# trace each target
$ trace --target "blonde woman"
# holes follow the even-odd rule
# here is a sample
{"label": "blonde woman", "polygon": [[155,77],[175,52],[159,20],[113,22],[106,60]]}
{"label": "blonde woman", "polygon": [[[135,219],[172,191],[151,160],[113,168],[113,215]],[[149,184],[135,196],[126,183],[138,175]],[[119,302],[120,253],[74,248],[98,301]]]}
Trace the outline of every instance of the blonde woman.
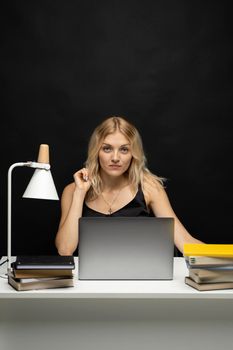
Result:
{"label": "blonde woman", "polygon": [[78,246],[78,221],[81,216],[141,216],[174,217],[175,223],[174,241],[175,246],[183,253],[183,243],[203,243],[189,234],[177,217],[172,208],[164,188],[164,179],[152,174],[147,167],[141,138],[137,129],[123,117],[111,116],[102,122],[94,131],[90,139],[88,150],[88,155],[85,167],[77,171],[74,175],[74,182],[66,186],[63,192],[61,200],[61,218],[55,242],[59,255],[72,255]]}

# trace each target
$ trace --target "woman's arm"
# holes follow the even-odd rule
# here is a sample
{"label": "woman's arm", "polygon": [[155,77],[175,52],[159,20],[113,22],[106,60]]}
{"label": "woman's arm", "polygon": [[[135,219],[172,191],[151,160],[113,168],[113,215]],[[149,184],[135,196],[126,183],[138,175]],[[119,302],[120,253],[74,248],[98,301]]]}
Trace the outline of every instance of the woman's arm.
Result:
{"label": "woman's arm", "polygon": [[199,240],[193,237],[185,228],[177,217],[172,208],[170,202],[166,193],[164,189],[150,186],[149,189],[147,184],[146,189],[147,196],[145,195],[148,205],[152,210],[156,217],[174,217],[174,242],[177,248],[183,253],[183,247],[184,243],[204,243]]}
{"label": "woman's arm", "polygon": [[86,169],[82,169],[74,174],[75,182],[65,187],[62,195],[61,202],[61,217],[59,226],[55,241],[55,244],[60,255],[72,255],[76,249],[78,244],[78,223],[79,219],[82,215],[83,205],[85,198],[87,192],[90,187],[90,182],[88,178],[88,173]]}

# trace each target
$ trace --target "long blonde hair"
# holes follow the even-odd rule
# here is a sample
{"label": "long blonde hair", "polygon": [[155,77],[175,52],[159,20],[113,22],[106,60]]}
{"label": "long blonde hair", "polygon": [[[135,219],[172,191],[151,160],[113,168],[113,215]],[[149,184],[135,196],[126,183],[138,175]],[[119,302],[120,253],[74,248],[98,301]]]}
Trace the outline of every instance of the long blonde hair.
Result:
{"label": "long blonde hair", "polygon": [[87,200],[93,200],[102,193],[102,180],[100,176],[100,169],[98,155],[103,142],[107,135],[111,134],[117,131],[121,132],[129,141],[131,146],[132,158],[131,163],[128,170],[127,169],[129,183],[135,191],[140,184],[144,191],[144,184],[146,183],[160,187],[163,185],[165,179],[150,172],[146,165],[146,159],[143,148],[141,137],[135,126],[134,126],[123,117],[115,116],[111,116],[104,120],[94,131],[91,136],[88,147],[88,156],[85,165],[88,168],[89,174],[92,184],[87,194]]}

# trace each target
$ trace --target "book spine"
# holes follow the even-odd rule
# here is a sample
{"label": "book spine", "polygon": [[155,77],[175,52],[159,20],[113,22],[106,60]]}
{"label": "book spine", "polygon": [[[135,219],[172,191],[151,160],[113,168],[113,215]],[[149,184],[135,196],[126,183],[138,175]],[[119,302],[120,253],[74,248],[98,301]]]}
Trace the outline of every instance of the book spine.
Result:
{"label": "book spine", "polygon": [[201,256],[218,257],[222,258],[224,257],[229,258],[233,258],[233,244],[184,244],[184,256]]}
{"label": "book spine", "polygon": [[233,265],[233,259],[229,258],[218,258],[203,256],[188,256],[187,259],[190,265],[210,265],[223,265],[221,266]]}
{"label": "book spine", "polygon": [[189,273],[189,277],[195,281],[197,283],[203,284],[204,283],[215,283],[222,282],[226,283],[229,282],[233,282],[233,275],[218,275],[214,276],[209,275],[203,276],[193,273]]}
{"label": "book spine", "polygon": [[186,261],[187,268],[190,269],[197,269],[197,268],[201,270],[202,269],[206,269],[216,271],[233,271],[233,265],[190,265],[188,261]]}

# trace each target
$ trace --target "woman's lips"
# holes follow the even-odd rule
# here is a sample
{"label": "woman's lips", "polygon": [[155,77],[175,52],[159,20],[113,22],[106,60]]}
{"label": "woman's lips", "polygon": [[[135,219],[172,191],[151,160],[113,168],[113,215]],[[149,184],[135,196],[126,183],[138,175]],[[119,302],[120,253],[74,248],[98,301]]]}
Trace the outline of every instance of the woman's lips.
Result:
{"label": "woman's lips", "polygon": [[109,165],[109,168],[112,169],[118,169],[122,167],[118,165],[117,165]]}

